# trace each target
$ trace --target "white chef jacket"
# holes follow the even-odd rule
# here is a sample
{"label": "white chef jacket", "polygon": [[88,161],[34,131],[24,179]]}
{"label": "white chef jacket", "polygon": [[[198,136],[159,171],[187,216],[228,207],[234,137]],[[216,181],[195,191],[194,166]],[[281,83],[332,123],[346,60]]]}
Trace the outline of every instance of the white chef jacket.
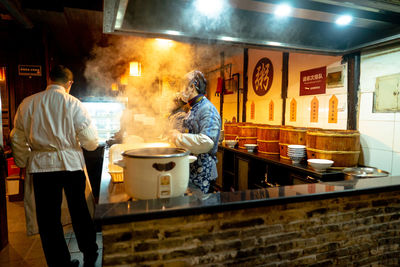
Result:
{"label": "white chef jacket", "polygon": [[14,158],[16,165],[20,167],[26,167],[28,173],[50,172],[57,171],[69,171],[84,170],[85,163],[81,146],[88,150],[95,150],[98,145],[98,138],[96,128],[92,125],[90,117],[87,111],[81,102],[76,98],[65,91],[64,87],[59,85],[51,84],[43,91],[25,98],[18,108],[14,121],[14,128],[11,133],[11,141]]}
{"label": "white chef jacket", "polygon": [[[24,190],[24,203],[27,235],[38,234],[38,229],[36,217],[36,209],[32,177],[29,173],[59,171],[66,170],[71,171],[84,169],[84,159],[80,145],[89,150],[95,150],[98,145],[97,131],[92,125],[89,115],[80,101],[67,93],[63,87],[55,84],[48,86],[44,91],[25,98],[18,108],[14,121],[14,128],[11,133],[11,144],[16,165],[22,168],[27,167]],[[88,177],[86,177],[85,197],[90,213],[94,213],[94,199],[92,194]],[[64,193],[61,211],[61,219],[63,226],[71,222],[65,199]]]}

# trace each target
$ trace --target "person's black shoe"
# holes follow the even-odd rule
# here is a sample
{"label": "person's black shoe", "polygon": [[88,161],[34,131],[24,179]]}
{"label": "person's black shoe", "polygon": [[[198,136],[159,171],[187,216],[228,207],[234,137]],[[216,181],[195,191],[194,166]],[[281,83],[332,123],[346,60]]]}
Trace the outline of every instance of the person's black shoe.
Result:
{"label": "person's black shoe", "polygon": [[84,262],[83,266],[86,267],[94,267],[98,256],[98,255],[97,251],[96,253],[88,255],[89,254],[84,254]]}
{"label": "person's black shoe", "polygon": [[76,259],[72,259],[70,263],[70,267],[79,267],[80,262],[78,262],[80,261]]}

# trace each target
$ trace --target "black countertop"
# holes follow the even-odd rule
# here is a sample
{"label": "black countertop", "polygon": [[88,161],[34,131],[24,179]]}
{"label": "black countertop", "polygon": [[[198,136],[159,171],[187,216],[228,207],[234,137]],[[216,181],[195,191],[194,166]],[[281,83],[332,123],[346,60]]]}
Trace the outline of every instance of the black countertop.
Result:
{"label": "black countertop", "polygon": [[298,164],[294,164],[291,160],[287,159],[280,158],[280,155],[271,155],[255,151],[250,153],[246,149],[236,148],[230,148],[224,145],[219,145],[219,150],[229,151],[241,156],[254,159],[260,161],[262,161],[268,164],[272,164],[290,170],[312,176],[322,181],[328,181],[340,179],[344,179],[344,176],[340,169],[330,168],[324,171],[317,171],[310,167],[305,160]]}
{"label": "black countertop", "polygon": [[219,212],[228,210],[248,208],[304,201],[313,201],[321,199],[367,193],[400,190],[400,176],[391,176],[387,177],[324,182],[309,184],[305,184],[232,192],[220,192],[212,194],[203,194],[199,193],[188,196],[184,196],[172,198],[145,200],[132,200],[124,191],[123,183],[112,183],[111,178],[108,172],[108,151],[106,151],[104,160],[99,202],[96,206],[95,215],[95,219],[96,223],[101,225],[170,217],[215,212]]}

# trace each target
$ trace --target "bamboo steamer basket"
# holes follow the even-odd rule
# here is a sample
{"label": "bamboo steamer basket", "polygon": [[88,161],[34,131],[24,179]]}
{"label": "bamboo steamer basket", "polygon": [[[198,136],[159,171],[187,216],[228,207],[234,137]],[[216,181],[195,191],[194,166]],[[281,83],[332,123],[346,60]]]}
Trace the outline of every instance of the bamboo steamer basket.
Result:
{"label": "bamboo steamer basket", "polygon": [[225,123],[224,126],[224,139],[227,140],[236,140],[238,137],[238,124],[236,123]]}
{"label": "bamboo steamer basket", "polygon": [[256,125],[252,123],[239,123],[238,126],[238,136],[241,137],[257,137],[257,125]]}
{"label": "bamboo steamer basket", "polygon": [[288,152],[288,145],[306,145],[306,136],[307,128],[301,127],[286,126],[282,126],[280,129],[279,147],[280,149],[280,157],[286,159],[290,159],[287,154]]}
{"label": "bamboo steamer basket", "polygon": [[279,144],[280,126],[273,126],[265,124],[261,124],[257,126],[257,136],[258,152],[265,153],[263,154],[279,155],[280,153]]}
{"label": "bamboo steamer basket", "polygon": [[355,130],[314,130],[312,131],[308,131],[306,140],[307,156],[310,160],[316,158],[334,160],[332,167],[342,168],[358,166],[360,151],[360,133]]}
{"label": "bamboo steamer basket", "polygon": [[238,135],[236,134],[224,134],[224,139],[227,140],[236,140],[238,137]]}
{"label": "bamboo steamer basket", "polygon": [[238,144],[239,148],[246,149],[244,145],[247,144],[257,144],[257,137],[239,137],[239,141]]}
{"label": "bamboo steamer basket", "polygon": [[315,147],[316,139],[316,135],[309,134],[309,133],[314,132],[322,131],[325,129],[319,128],[308,128],[306,134],[306,146],[309,147]]}
{"label": "bamboo steamer basket", "polygon": [[224,126],[224,133],[227,134],[232,134],[237,135],[238,133],[238,124],[236,123],[225,123]]}
{"label": "bamboo steamer basket", "polygon": [[257,144],[257,125],[252,123],[246,122],[240,122],[242,123],[238,123],[238,136],[239,141],[238,144],[239,148],[245,149],[245,144]]}

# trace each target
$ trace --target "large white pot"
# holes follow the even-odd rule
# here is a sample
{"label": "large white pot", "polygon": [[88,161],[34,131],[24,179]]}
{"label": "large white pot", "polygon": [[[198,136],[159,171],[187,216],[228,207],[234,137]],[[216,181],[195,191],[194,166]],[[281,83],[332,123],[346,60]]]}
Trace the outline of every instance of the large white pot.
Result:
{"label": "large white pot", "polygon": [[163,148],[157,147],[149,147],[127,150],[122,153],[123,159],[114,163],[124,168],[124,181],[126,193],[130,196],[137,199],[148,199],[174,197],[183,195],[188,187],[189,177],[189,163],[194,161],[197,157],[189,156],[189,151],[181,148],[167,147]]}

